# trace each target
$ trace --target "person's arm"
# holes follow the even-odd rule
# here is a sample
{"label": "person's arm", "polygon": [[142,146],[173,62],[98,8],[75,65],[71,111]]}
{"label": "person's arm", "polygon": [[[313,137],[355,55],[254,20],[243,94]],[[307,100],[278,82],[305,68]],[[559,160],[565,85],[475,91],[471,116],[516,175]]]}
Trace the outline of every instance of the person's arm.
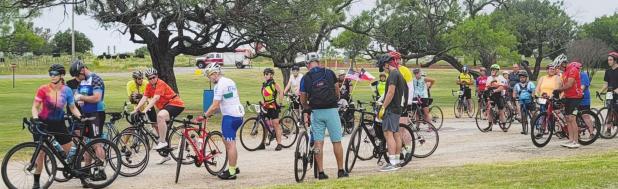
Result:
{"label": "person's arm", "polygon": [[81,118],[82,116],[78,109],[77,108],[74,104],[70,104],[72,105],[69,105],[69,108],[71,112],[73,115],[74,116],[78,118]]}
{"label": "person's arm", "polygon": [[286,94],[287,94],[291,87],[290,88],[292,79],[291,76],[288,80],[287,85],[286,85],[284,90],[283,93]]}
{"label": "person's arm", "polygon": [[382,107],[383,108],[387,107],[389,105],[393,98],[395,89],[396,88],[394,84],[392,84],[388,86],[388,92],[383,96],[385,96],[384,99]]}
{"label": "person's arm", "polygon": [[281,89],[280,85],[277,83],[275,83],[275,88],[278,94],[277,97],[278,95],[278,99],[281,103],[282,102],[284,98],[283,91]]}
{"label": "person's arm", "polygon": [[146,111],[150,111],[151,108],[154,107],[155,103],[159,100],[161,96],[159,95],[154,95],[150,100],[149,98],[148,104],[145,109]]}
{"label": "person's arm", "polygon": [[76,100],[80,100],[89,103],[96,103],[100,101],[101,100],[102,92],[101,90],[96,90],[93,94],[92,96],[81,96]]}
{"label": "person's arm", "polygon": [[208,109],[204,114],[205,117],[209,117],[212,116],[215,112],[219,110],[220,106],[220,104],[221,100],[214,100],[210,107]]}
{"label": "person's arm", "polygon": [[310,108],[308,102],[307,93],[303,92],[301,92],[300,99],[301,104],[304,110],[310,110]]}
{"label": "person's arm", "polygon": [[34,119],[38,119],[39,110],[38,109],[41,105],[42,103],[40,101],[36,101],[36,99],[33,103],[31,110],[32,116]]}
{"label": "person's arm", "polygon": [[604,82],[604,84],[602,88],[601,87],[601,92],[606,92],[606,91],[608,87],[608,83],[606,82]]}
{"label": "person's arm", "polygon": [[147,101],[148,97],[144,95],[143,97],[142,95],[142,97],[138,103],[135,107],[132,113],[134,113],[140,110],[140,107],[143,106],[146,101]]}
{"label": "person's arm", "polygon": [[[542,95],[541,92],[541,88],[539,87],[537,87],[535,91],[535,93],[537,96],[541,96]],[[541,77],[537,83],[539,86],[542,86],[543,80],[544,77]]]}
{"label": "person's arm", "polygon": [[566,82],[565,85],[562,86],[557,89],[556,90],[561,92],[573,86],[575,83],[576,82],[574,78],[572,78],[568,77]]}

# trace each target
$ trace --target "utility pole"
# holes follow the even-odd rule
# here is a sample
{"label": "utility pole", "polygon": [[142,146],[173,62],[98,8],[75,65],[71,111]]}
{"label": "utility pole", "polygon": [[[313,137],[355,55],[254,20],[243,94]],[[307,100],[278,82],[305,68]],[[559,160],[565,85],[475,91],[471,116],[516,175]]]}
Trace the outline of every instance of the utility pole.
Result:
{"label": "utility pole", "polygon": [[76,58],[75,57],[75,28],[74,24],[75,10],[75,0],[73,0],[72,8],[71,25],[71,58],[73,62]]}

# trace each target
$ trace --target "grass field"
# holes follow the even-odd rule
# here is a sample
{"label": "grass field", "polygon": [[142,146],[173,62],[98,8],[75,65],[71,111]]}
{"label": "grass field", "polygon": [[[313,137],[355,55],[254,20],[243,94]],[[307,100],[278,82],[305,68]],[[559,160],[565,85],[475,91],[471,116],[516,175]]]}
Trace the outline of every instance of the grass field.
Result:
{"label": "grass field", "polygon": [[[300,184],[282,185],[267,188],[371,188],[388,188],[392,189],[399,188],[468,188],[472,189],[483,188],[554,188],[558,189],[565,188],[618,188],[618,182],[615,178],[618,174],[618,152],[614,151],[609,153],[562,158],[529,160],[520,162],[489,164],[477,164],[454,167],[443,167],[418,170],[408,170],[385,174],[373,174],[369,176],[356,176],[345,179],[332,179],[325,181],[320,181],[310,178],[308,182]],[[312,177],[312,171],[307,174]]]}
{"label": "grass field", "polygon": [[[26,130],[21,130],[21,117],[31,117],[30,110],[36,89],[41,85],[49,82],[49,79],[17,79],[17,88],[11,88],[11,79],[1,79],[0,85],[0,127],[0,158],[6,150],[20,142],[31,140],[31,134]],[[434,105],[441,107],[446,117],[452,117],[455,98],[451,94],[451,90],[459,88],[455,85],[455,79],[458,73],[454,70],[439,69],[441,70],[428,70],[428,76],[436,79],[437,83],[431,92],[434,99]],[[187,108],[183,113],[197,115],[202,111],[202,98],[203,90],[208,88],[209,84],[208,80],[204,77],[190,74],[179,74],[177,78],[182,99],[186,102]],[[225,72],[226,76],[231,78],[236,81],[239,89],[242,102],[249,101],[254,103],[262,99],[259,94],[262,80],[262,69],[244,69],[242,70],[232,69]],[[105,100],[108,112],[120,111],[124,101],[126,100],[126,92],[125,85],[131,76],[127,73],[126,77],[103,77],[106,87]],[[372,92],[368,82],[358,82],[353,93],[353,99],[367,102],[371,97]],[[593,91],[601,87],[601,78],[604,74],[601,72],[596,74],[592,87]],[[374,76],[378,76],[377,70],[373,69],[368,69]],[[218,127],[219,123],[217,119],[209,125]],[[280,74],[277,74],[278,80],[282,79]],[[599,106],[599,101],[593,100]],[[93,71],[97,72],[96,68]]]}

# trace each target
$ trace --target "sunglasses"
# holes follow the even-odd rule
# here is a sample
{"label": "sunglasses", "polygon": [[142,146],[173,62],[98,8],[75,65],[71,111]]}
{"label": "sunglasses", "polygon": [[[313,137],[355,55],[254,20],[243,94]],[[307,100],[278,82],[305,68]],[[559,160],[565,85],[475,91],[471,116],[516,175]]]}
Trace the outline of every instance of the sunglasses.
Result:
{"label": "sunglasses", "polygon": [[61,75],[60,72],[56,71],[50,71],[49,74],[50,77],[59,76]]}
{"label": "sunglasses", "polygon": [[152,80],[156,79],[156,77],[148,77],[148,80]]}
{"label": "sunglasses", "polygon": [[143,78],[141,77],[137,78],[134,79],[136,80],[143,80]]}

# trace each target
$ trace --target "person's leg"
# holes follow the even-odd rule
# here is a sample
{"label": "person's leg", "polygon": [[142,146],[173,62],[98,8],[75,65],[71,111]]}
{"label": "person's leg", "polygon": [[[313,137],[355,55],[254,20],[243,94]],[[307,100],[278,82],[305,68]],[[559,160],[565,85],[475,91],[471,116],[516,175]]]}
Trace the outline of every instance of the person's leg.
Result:
{"label": "person's leg", "polygon": [[313,110],[313,112],[310,116],[311,122],[311,127],[310,127],[314,141],[314,146],[315,154],[314,152],[316,167],[317,165],[318,172],[322,173],[323,171],[323,143],[326,126],[325,122],[322,119],[322,114],[321,116],[323,110]]}
{"label": "person's leg", "polygon": [[159,134],[159,143],[166,144],[166,138],[165,136],[167,132],[167,126],[166,121],[168,121],[170,117],[169,114],[168,110],[164,109],[161,109],[157,114],[157,126]]}
{"label": "person's leg", "polygon": [[403,146],[402,141],[402,137],[401,132],[397,132],[393,133],[393,134],[395,142],[395,152],[396,156],[397,154],[401,154],[402,144]]}
{"label": "person's leg", "polygon": [[[100,138],[103,131],[103,128],[106,117],[105,119],[105,115],[106,116],[105,112],[98,112],[97,114],[97,118],[98,119],[94,120],[95,124],[95,127],[98,127],[98,133],[94,133],[96,134],[93,139]],[[96,144],[95,147],[95,151],[96,155],[99,159],[100,160],[105,160],[105,151],[103,148],[102,144]]]}
{"label": "person's leg", "polygon": [[282,135],[282,129],[280,125],[280,119],[277,118],[272,120],[272,124],[274,127],[275,134],[276,138],[276,141],[278,145],[281,145]]}
{"label": "person's leg", "polygon": [[[341,142],[342,136],[343,130],[342,132],[341,124],[340,120],[334,119],[325,119],[326,125],[327,130],[328,128],[330,139],[333,145],[333,152],[335,156],[337,163],[338,170],[343,170],[343,148]],[[327,113],[325,114],[332,115],[327,117],[330,117],[337,116],[339,111],[335,108],[331,109],[329,109],[323,110]]]}

